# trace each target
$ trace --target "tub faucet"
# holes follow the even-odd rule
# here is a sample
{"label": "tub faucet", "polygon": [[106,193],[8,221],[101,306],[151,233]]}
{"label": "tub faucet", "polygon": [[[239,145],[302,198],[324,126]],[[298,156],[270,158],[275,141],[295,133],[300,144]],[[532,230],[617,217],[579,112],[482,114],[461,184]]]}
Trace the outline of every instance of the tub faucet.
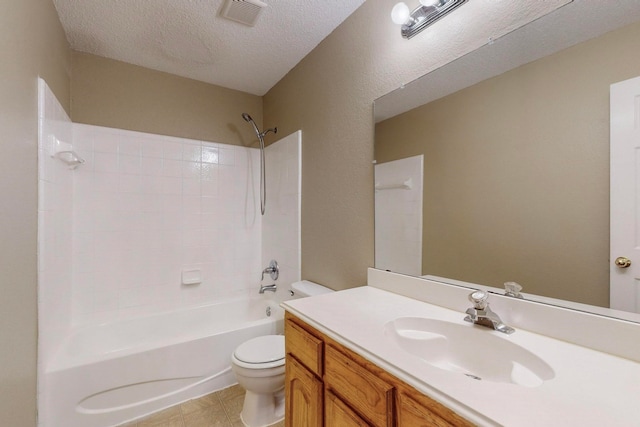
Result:
{"label": "tub faucet", "polygon": [[506,325],[501,321],[500,317],[489,308],[487,300],[488,298],[488,293],[484,291],[478,290],[469,294],[469,299],[474,305],[474,307],[468,308],[466,311],[467,316],[463,319],[466,321],[483,326],[508,334],[515,332],[514,329]]}
{"label": "tub faucet", "polygon": [[274,292],[276,292],[277,288],[277,286],[274,282],[274,284],[268,285],[261,285],[260,288],[259,292],[260,294],[264,294],[265,291]]}

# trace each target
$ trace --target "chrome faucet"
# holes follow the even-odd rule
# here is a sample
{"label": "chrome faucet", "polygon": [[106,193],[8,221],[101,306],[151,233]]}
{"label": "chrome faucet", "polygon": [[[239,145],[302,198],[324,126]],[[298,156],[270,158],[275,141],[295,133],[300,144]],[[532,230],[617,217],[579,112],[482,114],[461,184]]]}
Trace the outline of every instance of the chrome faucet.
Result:
{"label": "chrome faucet", "polygon": [[263,270],[262,273],[261,277],[261,281],[264,280],[265,273],[269,274],[272,280],[277,280],[279,276],[279,269],[278,264],[276,260],[271,260],[268,267]]}
{"label": "chrome faucet", "polygon": [[277,286],[274,282],[274,284],[268,285],[261,285],[260,288],[259,292],[260,294],[264,294],[265,291],[274,292],[276,292],[277,288]]}
{"label": "chrome faucet", "polygon": [[473,303],[474,307],[468,308],[466,311],[467,316],[463,319],[466,321],[483,326],[508,334],[515,332],[516,330],[506,325],[501,321],[500,317],[489,308],[487,300],[489,295],[486,291],[478,290],[469,294],[469,300]]}

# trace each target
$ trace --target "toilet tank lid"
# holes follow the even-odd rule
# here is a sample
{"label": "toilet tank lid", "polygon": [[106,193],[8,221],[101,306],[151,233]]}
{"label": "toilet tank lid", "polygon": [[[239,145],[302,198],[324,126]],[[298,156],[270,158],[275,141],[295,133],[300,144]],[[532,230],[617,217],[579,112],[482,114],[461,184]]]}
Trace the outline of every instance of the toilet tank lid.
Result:
{"label": "toilet tank lid", "polygon": [[291,285],[291,289],[299,296],[313,296],[328,293],[335,291],[316,283],[305,280],[301,281],[295,282]]}
{"label": "toilet tank lid", "polygon": [[249,363],[259,364],[277,361],[285,358],[285,338],[281,335],[268,335],[251,339],[238,346],[234,353],[236,358],[242,362]]}

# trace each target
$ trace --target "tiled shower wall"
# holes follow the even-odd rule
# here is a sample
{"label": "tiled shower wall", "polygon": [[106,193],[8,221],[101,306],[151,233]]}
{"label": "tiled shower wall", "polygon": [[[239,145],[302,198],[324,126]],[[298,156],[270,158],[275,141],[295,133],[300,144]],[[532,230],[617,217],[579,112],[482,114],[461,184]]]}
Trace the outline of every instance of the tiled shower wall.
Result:
{"label": "tiled shower wall", "polygon": [[[258,288],[257,272],[261,269],[261,219],[258,199],[258,150],[249,148],[140,133],[78,124],[74,124],[73,146],[87,162],[75,172],[74,186],[73,249],[73,324],[86,324],[214,302],[223,298],[241,296]],[[199,271],[203,282],[193,285],[182,285],[182,271]]]}
{"label": "tiled shower wall", "polygon": [[[300,131],[267,147],[268,187],[267,216],[261,217],[259,210],[259,153],[258,149],[154,135],[72,123],[43,80],[41,86],[39,173],[39,363],[45,363],[53,349],[73,328],[150,313],[195,306],[248,295],[257,296],[260,272],[273,257],[280,262],[282,268],[278,286],[285,293],[290,281],[300,280]],[[50,135],[73,144],[73,148],[86,162],[72,171],[51,153],[47,141]],[[193,285],[182,285],[182,274],[184,270],[201,272],[202,283]]]}

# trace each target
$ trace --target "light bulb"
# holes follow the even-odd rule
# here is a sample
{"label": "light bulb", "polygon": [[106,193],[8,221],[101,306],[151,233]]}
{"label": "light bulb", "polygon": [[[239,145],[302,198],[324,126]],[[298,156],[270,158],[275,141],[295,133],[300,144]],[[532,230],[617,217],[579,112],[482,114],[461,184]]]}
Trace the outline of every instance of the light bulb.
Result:
{"label": "light bulb", "polygon": [[410,16],[410,10],[408,6],[403,2],[398,2],[393,8],[391,12],[391,18],[394,23],[400,25],[405,24]]}

